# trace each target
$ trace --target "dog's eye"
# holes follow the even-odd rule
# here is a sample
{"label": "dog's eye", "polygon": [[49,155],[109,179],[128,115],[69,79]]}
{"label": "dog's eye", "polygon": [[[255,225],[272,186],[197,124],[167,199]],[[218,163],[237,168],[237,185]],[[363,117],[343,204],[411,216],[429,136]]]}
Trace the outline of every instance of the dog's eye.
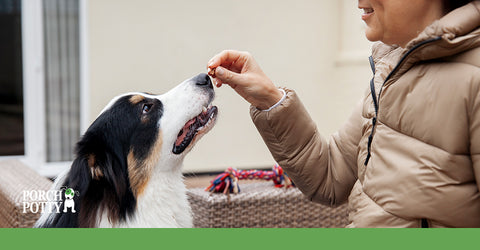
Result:
{"label": "dog's eye", "polygon": [[144,104],[142,108],[142,113],[145,114],[149,112],[152,106],[152,104]]}

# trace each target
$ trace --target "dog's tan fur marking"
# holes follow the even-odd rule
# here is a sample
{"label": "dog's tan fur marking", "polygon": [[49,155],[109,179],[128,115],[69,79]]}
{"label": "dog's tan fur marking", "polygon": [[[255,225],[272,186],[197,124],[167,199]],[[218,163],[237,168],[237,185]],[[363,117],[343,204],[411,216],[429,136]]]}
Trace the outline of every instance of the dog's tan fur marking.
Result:
{"label": "dog's tan fur marking", "polygon": [[145,97],[141,95],[132,95],[134,96],[130,97],[129,101],[133,104],[134,104],[134,105],[139,103],[145,99]]}
{"label": "dog's tan fur marking", "polygon": [[127,158],[128,166],[129,179],[131,187],[135,197],[139,197],[143,192],[148,182],[155,165],[159,161],[160,155],[160,151],[163,143],[161,130],[157,135],[157,139],[154,146],[150,151],[146,159],[142,162],[141,162],[135,158],[133,151],[130,151]]}
{"label": "dog's tan fur marking", "polygon": [[95,156],[94,154],[90,154],[88,157],[88,160],[87,160],[89,168],[90,168],[90,172],[93,179],[98,180],[102,177],[103,177],[103,173],[98,165],[96,165],[96,161]]}

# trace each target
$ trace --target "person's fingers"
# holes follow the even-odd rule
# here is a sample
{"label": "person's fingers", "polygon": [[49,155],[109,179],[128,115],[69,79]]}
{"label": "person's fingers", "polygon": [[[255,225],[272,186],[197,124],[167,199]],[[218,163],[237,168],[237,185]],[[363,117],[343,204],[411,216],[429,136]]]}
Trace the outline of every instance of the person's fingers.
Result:
{"label": "person's fingers", "polygon": [[215,73],[217,79],[223,84],[232,84],[241,85],[243,84],[242,79],[243,81],[243,77],[242,75],[231,71],[221,66],[220,66],[216,68]]}
{"label": "person's fingers", "polygon": [[224,82],[220,79],[215,77],[216,78],[213,78],[214,83],[213,83],[216,87],[220,88],[222,85],[227,84],[228,86],[228,83]]}
{"label": "person's fingers", "polygon": [[217,88],[220,88],[222,86],[222,82],[216,78],[214,78],[214,83]]}
{"label": "person's fingers", "polygon": [[207,69],[214,69],[218,67],[219,66],[223,66],[231,70],[235,70],[238,74],[242,68],[244,64],[247,60],[249,56],[249,52],[243,52],[231,50],[225,50],[220,53],[216,55],[209,61],[207,65]]}
{"label": "person's fingers", "polygon": [[229,64],[237,60],[241,56],[240,52],[232,50],[225,50],[216,55],[209,61],[208,66],[209,68],[213,68],[217,67],[221,65]]}

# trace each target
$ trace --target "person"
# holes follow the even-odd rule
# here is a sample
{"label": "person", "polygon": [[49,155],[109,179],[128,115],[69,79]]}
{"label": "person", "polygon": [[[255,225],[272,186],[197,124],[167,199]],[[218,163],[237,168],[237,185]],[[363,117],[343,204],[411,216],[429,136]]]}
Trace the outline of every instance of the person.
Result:
{"label": "person", "polygon": [[313,201],[335,206],[348,202],[349,223],[347,227],[480,227],[480,196],[479,189],[480,169],[480,1],[438,0],[358,0],[358,7],[364,11],[361,17],[366,23],[366,38],[374,42],[370,59],[374,76],[367,88],[367,92],[344,125],[335,133],[328,138],[322,137],[294,90],[276,87],[248,52],[229,50],[217,54],[208,62],[207,67],[214,77],[214,84],[218,87],[227,84],[251,104],[250,113],[253,121],[274,158],[285,170],[299,189]]}

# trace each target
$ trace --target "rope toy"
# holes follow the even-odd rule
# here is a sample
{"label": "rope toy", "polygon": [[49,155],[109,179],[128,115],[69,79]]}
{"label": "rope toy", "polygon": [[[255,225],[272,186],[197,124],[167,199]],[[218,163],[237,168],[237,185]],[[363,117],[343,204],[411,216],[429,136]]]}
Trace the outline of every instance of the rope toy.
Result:
{"label": "rope toy", "polygon": [[276,188],[284,187],[288,188],[294,186],[292,181],[278,164],[275,164],[272,169],[272,171],[250,170],[239,170],[229,167],[225,172],[218,175],[215,179],[211,181],[211,185],[204,190],[207,191],[227,194],[230,193],[234,193],[235,194],[240,192],[240,188],[238,182],[240,180],[248,179],[250,180],[254,179],[269,180],[273,180]]}

